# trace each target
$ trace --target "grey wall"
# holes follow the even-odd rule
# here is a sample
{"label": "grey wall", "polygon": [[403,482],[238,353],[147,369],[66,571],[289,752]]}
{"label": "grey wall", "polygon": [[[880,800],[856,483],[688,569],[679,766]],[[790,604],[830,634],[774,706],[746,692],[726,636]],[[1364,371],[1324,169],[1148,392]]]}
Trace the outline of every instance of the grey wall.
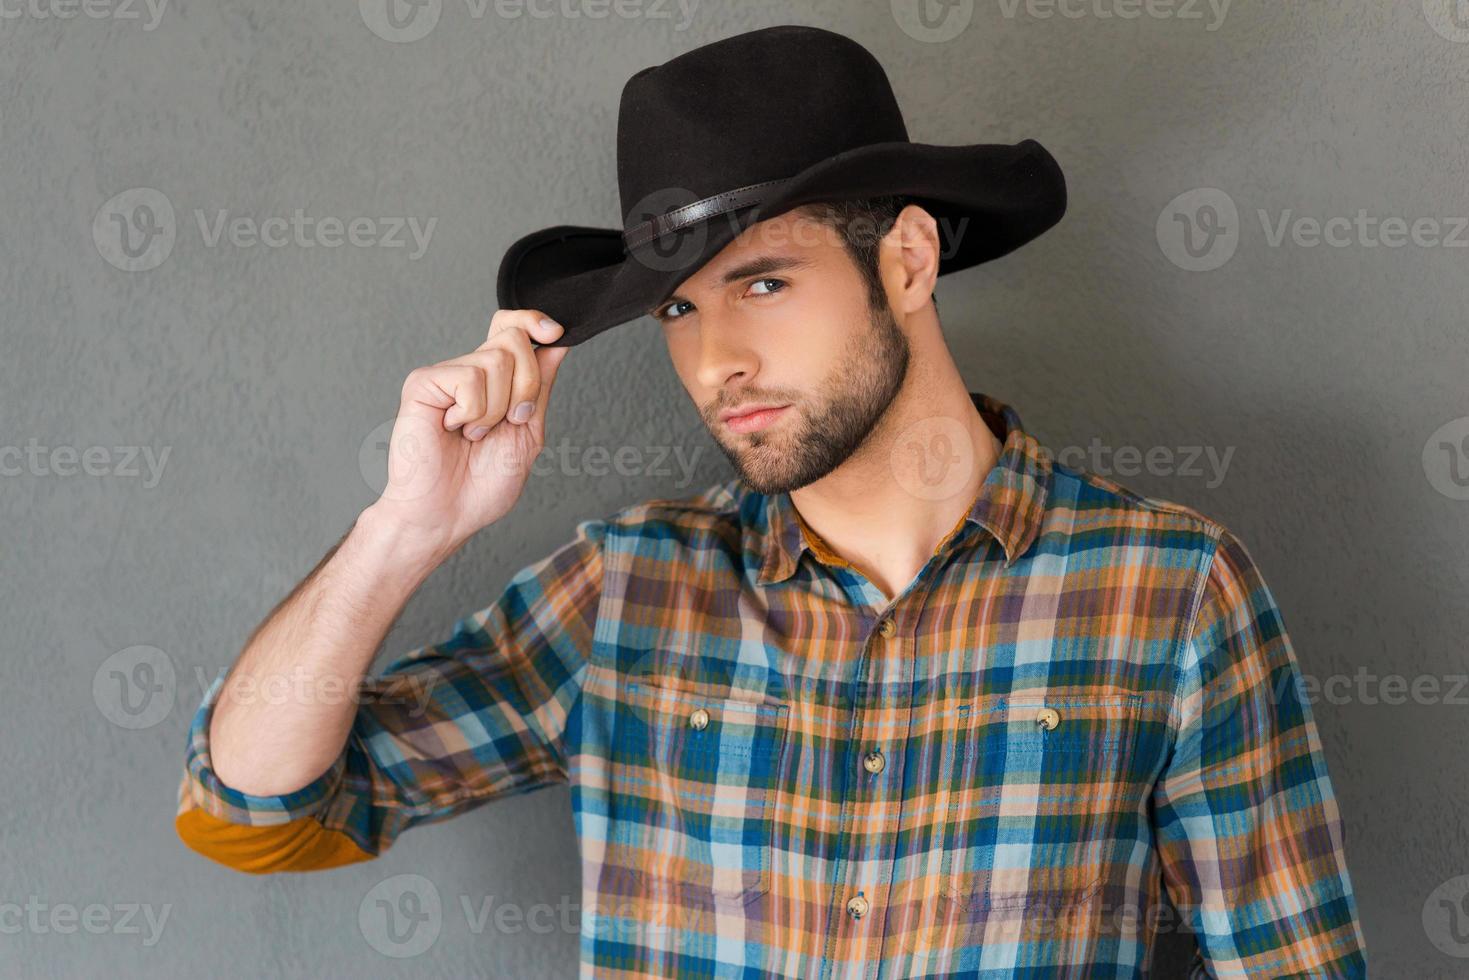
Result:
{"label": "grey wall", "polygon": [[[1089,460],[1115,473],[1113,451],[1209,447],[1224,471],[1159,462],[1123,482],[1199,508],[1240,533],[1276,590],[1304,672],[1324,683],[1314,706],[1348,829],[1349,856],[1376,976],[1437,977],[1469,972],[1469,950],[1438,901],[1469,891],[1466,827],[1465,603],[1469,460],[1465,335],[1469,20],[1457,30],[1448,1],[1130,5],[1124,0],[1074,0],[1068,17],[1037,1],[960,3],[952,39],[914,37],[884,3],[635,2],[613,17],[511,17],[450,0],[426,37],[390,42],[375,5],[172,0],[157,20],[142,4],[91,7],[102,19],[37,0],[0,19],[0,332],[0,463],[4,770],[0,966],[3,975],[570,976],[576,968],[575,932],[477,931],[460,902],[574,903],[577,868],[568,794],[560,789],[500,801],[455,821],[410,832],[379,862],[314,875],[255,878],[219,868],[183,847],[171,828],[187,723],[207,681],[236,654],[250,630],[373,498],[375,429],[390,418],[406,371],[475,347],[495,307],[493,273],[504,246],[549,223],[616,224],[614,132],[618,91],[629,74],[707,41],[781,21],[835,27],[869,45],[887,67],[916,140],[939,143],[1041,139],[1068,173],[1071,209],[1058,228],[1008,259],[940,281],[944,325],[970,386],[1005,397],[1052,447],[1101,447]],[[653,496],[686,495],[729,474],[673,375],[654,324],[642,320],[572,351],[554,396],[550,440],[570,461],[536,477],[514,516],[475,539],[413,600],[378,661],[445,634],[454,617],[491,602],[513,572],[569,538],[574,521]],[[428,246],[265,247],[209,238],[220,210],[258,222],[299,209],[309,218],[433,220]],[[359,905],[377,882],[408,872],[428,877],[446,905],[441,935],[428,952],[405,961],[382,956],[358,929]],[[174,236],[129,259],[109,218],[142,203]],[[1313,247],[1308,223],[1272,242],[1276,222],[1358,216],[1375,224]],[[586,447],[646,451],[643,463],[594,475]],[[1421,223],[1417,243],[1381,245],[1382,218]],[[1389,673],[1419,680],[1419,696],[1394,705]],[[662,446],[694,459],[692,476],[651,459]],[[608,6],[568,0],[552,9],[598,14]],[[1179,218],[1194,221],[1193,257]]]}

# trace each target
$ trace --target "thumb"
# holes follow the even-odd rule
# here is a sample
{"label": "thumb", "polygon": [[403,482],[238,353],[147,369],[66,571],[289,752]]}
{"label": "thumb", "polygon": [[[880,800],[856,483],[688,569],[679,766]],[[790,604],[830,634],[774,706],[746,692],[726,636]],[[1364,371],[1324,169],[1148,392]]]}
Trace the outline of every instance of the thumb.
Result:
{"label": "thumb", "polygon": [[532,417],[541,421],[543,425],[550,394],[561,366],[571,348],[566,346],[556,347],[540,346],[533,351],[536,358],[541,380],[535,411]]}

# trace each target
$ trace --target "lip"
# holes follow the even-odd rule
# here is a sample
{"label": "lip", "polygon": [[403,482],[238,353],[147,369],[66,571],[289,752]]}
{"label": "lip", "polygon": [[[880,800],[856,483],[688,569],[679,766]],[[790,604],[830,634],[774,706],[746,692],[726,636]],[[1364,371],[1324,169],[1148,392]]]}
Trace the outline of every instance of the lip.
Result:
{"label": "lip", "polygon": [[741,409],[738,414],[720,413],[727,427],[737,432],[751,432],[768,426],[780,417],[790,405],[773,405],[757,406]]}

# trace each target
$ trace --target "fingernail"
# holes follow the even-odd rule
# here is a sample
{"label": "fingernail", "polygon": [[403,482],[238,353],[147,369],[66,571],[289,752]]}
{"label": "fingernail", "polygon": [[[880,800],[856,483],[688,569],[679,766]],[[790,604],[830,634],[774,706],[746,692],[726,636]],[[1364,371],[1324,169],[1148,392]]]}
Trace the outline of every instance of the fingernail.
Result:
{"label": "fingernail", "polygon": [[467,433],[468,438],[473,441],[482,438],[488,431],[488,426],[477,426],[470,429]]}
{"label": "fingernail", "polygon": [[534,403],[530,401],[523,401],[515,406],[511,415],[512,421],[519,423],[526,421],[531,415],[534,409]]}
{"label": "fingernail", "polygon": [[539,322],[542,327],[548,330],[562,330],[559,324],[549,318],[542,317]]}

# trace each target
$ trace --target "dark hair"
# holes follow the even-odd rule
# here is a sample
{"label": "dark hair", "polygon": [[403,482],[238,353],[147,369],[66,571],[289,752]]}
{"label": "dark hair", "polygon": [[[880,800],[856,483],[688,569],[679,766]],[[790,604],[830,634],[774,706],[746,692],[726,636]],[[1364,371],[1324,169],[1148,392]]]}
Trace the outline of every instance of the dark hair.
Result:
{"label": "dark hair", "polygon": [[[797,211],[838,231],[848,252],[862,276],[867,287],[870,304],[876,309],[888,302],[878,274],[878,244],[891,228],[898,215],[908,203],[914,203],[914,199],[906,195],[889,195],[855,200],[821,201],[800,206]],[[936,309],[938,304],[936,295],[931,295]]]}

